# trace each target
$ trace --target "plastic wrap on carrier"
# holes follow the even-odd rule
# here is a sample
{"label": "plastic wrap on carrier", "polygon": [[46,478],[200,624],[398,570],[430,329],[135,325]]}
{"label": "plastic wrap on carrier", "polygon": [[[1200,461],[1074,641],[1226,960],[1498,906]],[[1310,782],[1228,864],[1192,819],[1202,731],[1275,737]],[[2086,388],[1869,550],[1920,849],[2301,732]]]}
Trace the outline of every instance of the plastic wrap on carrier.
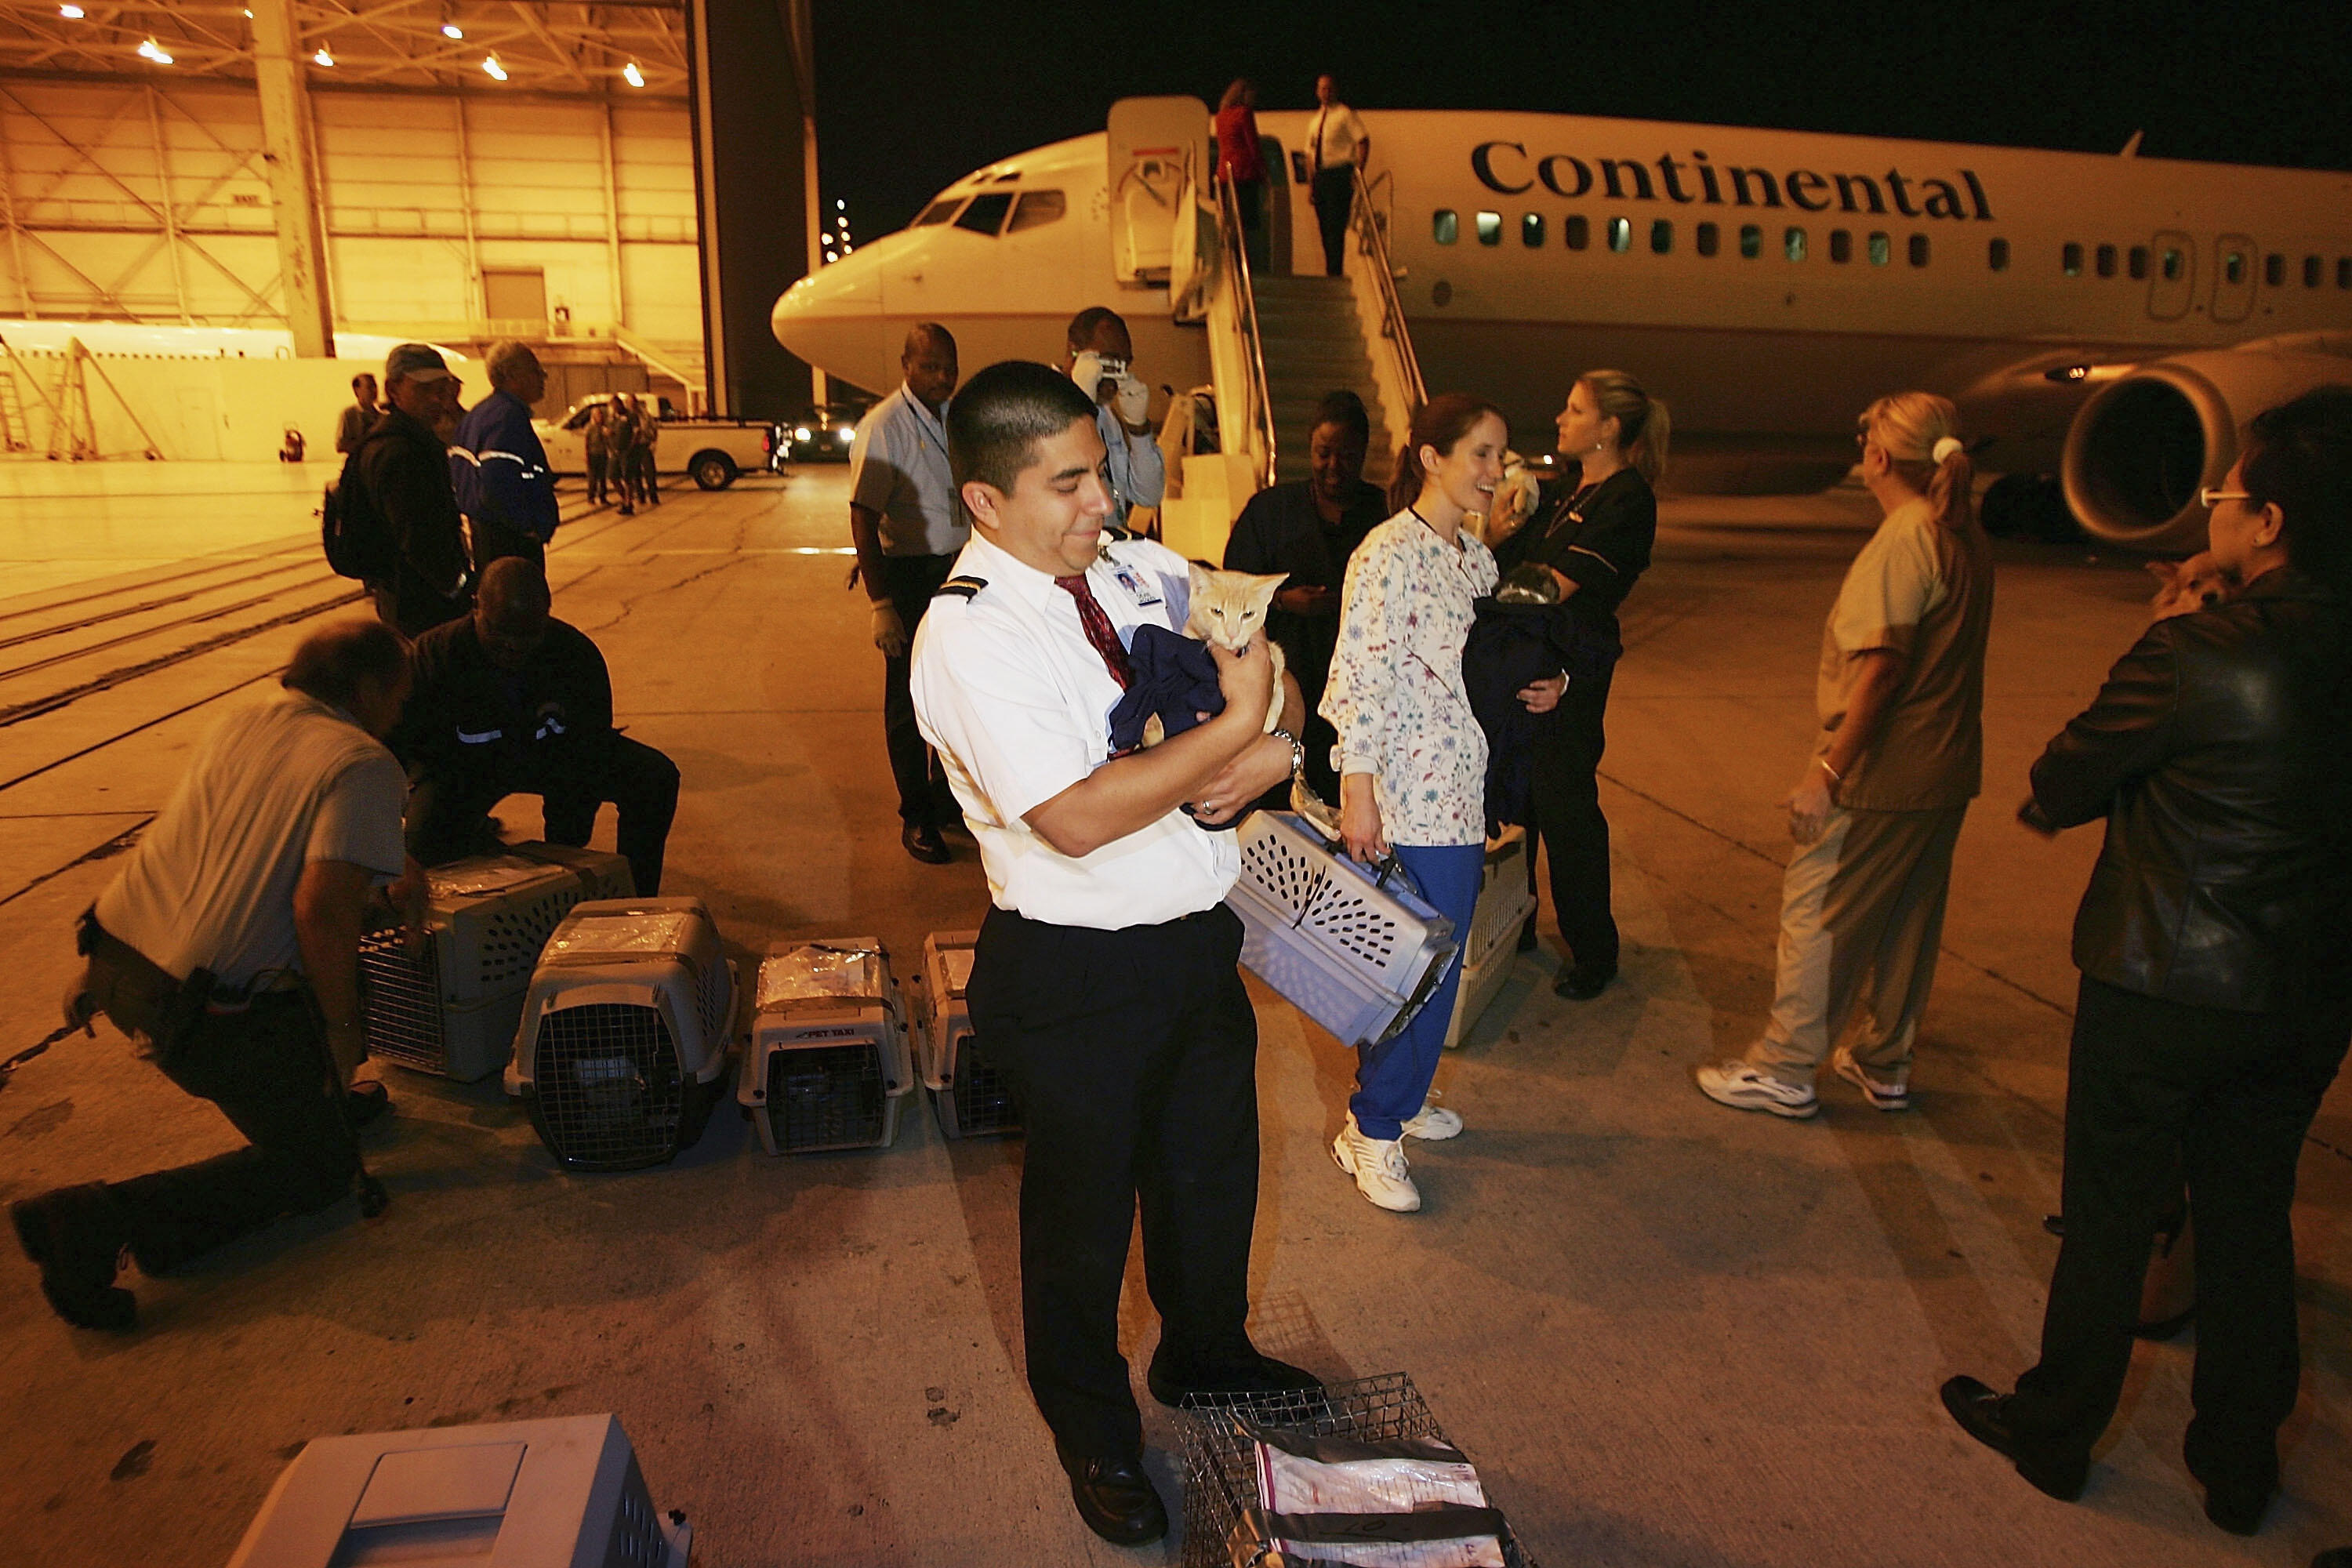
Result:
{"label": "plastic wrap on carrier", "polygon": [[786,1011],[800,1004],[856,1002],[884,1005],[891,993],[884,955],[880,948],[837,943],[807,943],[763,959],[758,971],[755,1012]]}

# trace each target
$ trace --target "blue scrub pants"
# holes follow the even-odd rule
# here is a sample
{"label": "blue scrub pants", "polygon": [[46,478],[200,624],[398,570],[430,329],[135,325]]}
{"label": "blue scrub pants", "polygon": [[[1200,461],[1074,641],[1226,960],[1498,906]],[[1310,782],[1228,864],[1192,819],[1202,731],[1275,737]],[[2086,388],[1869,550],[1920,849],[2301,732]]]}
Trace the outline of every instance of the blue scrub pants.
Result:
{"label": "blue scrub pants", "polygon": [[[1359,1128],[1368,1138],[1393,1142],[1402,1135],[1402,1123],[1417,1114],[1424,1105],[1451,1023],[1460,976],[1460,952],[1456,952],[1441,984],[1408,1026],[1387,1041],[1360,1049],[1357,1089],[1349,1102]],[[1458,938],[1466,938],[1480,889],[1485,861],[1484,843],[1446,846],[1393,846],[1396,856],[1415,880],[1428,901],[1454,924]]]}

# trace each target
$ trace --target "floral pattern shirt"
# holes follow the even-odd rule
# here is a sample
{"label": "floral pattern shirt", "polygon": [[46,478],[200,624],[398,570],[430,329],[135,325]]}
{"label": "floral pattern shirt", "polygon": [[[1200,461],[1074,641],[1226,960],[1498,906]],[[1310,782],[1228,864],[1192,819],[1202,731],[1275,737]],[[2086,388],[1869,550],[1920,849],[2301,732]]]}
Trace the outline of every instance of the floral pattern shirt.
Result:
{"label": "floral pattern shirt", "polygon": [[1391,843],[1427,847],[1484,843],[1487,742],[1470,709],[1461,665],[1476,599],[1495,592],[1498,571],[1488,547],[1465,531],[1455,549],[1409,509],[1375,528],[1348,561],[1337,649],[1318,711],[1338,730],[1339,772],[1373,774],[1384,834]]}

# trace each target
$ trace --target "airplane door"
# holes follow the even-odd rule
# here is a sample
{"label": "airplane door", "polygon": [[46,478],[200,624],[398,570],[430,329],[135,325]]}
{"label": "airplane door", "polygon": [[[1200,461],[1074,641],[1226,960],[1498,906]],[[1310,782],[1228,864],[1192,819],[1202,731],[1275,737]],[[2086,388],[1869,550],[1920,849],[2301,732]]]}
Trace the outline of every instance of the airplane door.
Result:
{"label": "airplane door", "polygon": [[2216,240],[2216,275],[2212,291],[2211,318],[2218,322],[2232,322],[2243,320],[2250,313],[2254,298],[2256,245],[2248,236],[2225,234]]}
{"label": "airplane door", "polygon": [[1120,282],[1163,284],[1169,280],[1176,223],[1187,179],[1212,136],[1209,111],[1198,99],[1183,96],[1125,98],[1113,104],[1108,121],[1108,167],[1111,248],[1115,275]]}
{"label": "airplane door", "polygon": [[2167,321],[2179,319],[2188,311],[2193,297],[2196,272],[2194,244],[2186,233],[2166,231],[2156,234],[2151,239],[2152,263],[2147,310],[2153,320]]}

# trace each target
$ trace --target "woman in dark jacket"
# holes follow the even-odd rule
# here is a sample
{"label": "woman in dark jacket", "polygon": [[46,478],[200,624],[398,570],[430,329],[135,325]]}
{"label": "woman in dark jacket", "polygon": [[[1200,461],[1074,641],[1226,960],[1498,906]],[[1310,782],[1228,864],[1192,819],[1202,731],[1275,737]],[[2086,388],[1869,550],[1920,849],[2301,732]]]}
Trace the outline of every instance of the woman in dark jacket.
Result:
{"label": "woman in dark jacket", "polygon": [[[1533,562],[1549,569],[1585,640],[1618,641],[1617,609],[1650,561],[1657,522],[1653,486],[1664,469],[1670,431],[1669,410],[1624,372],[1595,369],[1578,378],[1557,421],[1559,454],[1582,467],[1573,489],[1546,490],[1523,525],[1495,550],[1502,573]],[[1572,1000],[1591,999],[1603,990],[1618,971],[1619,934],[1612,913],[1608,825],[1598,802],[1597,770],[1605,744],[1604,716],[1612,676],[1573,679],[1560,705],[1538,721],[1533,775],[1533,831],[1549,860],[1555,914],[1570,960],[1554,984],[1555,994]],[[1536,844],[1529,843],[1532,881]]]}
{"label": "woman in dark jacket", "polygon": [[2157,622],[2036,764],[2023,821],[2048,833],[2105,816],[2105,843],[2077,915],[2073,953],[2082,976],[2070,1055],[2063,1195],[2066,1228],[2046,1308],[2039,1362],[2007,1396],[1968,1376],[1949,1380],[1942,1396],[1954,1419],[2044,1492],[2071,1501],[2084,1488],[2091,1450],[2116,1410],[2124,1385],[2151,1239],[2186,1171],[2199,1246],[2199,1332],[2185,1458],[2216,1525],[2252,1535],[2279,1483],[2275,1433],[2294,1405],[2299,1373],[2291,1206],[2302,1142],[2351,1037],[2352,910],[2352,388],[2326,388],[2261,416],[2221,490],[2206,492],[2211,554],[2245,588],[2234,601]]}

